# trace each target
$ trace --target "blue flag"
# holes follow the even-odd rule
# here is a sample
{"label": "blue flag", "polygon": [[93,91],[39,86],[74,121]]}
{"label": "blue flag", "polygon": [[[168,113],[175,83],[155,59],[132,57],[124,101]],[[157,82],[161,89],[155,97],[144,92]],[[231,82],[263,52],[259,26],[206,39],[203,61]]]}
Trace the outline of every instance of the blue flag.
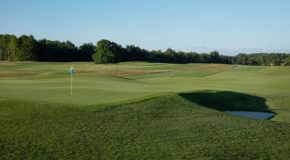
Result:
{"label": "blue flag", "polygon": [[69,74],[72,75],[74,74],[74,70],[72,66],[71,66],[69,70],[68,71]]}

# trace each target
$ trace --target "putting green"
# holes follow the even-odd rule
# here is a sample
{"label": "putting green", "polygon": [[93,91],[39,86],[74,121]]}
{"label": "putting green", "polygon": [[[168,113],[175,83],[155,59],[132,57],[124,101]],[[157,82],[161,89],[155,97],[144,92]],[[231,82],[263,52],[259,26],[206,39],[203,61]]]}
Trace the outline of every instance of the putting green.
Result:
{"label": "putting green", "polygon": [[[269,107],[279,113],[274,120],[290,121],[289,115],[290,105],[290,82],[290,67],[272,67],[250,66],[223,65],[213,64],[173,64],[151,63],[124,63],[108,65],[96,65],[92,63],[34,63],[0,63],[0,96],[4,98],[11,98],[45,102],[71,104],[79,105],[84,107],[89,106],[97,106],[107,104],[117,104],[140,100],[146,98],[169,93],[188,92],[202,90],[217,90],[232,91],[250,94],[266,98]],[[70,88],[70,80],[67,71],[70,65],[73,65],[75,69],[73,88],[73,96],[69,96]]]}

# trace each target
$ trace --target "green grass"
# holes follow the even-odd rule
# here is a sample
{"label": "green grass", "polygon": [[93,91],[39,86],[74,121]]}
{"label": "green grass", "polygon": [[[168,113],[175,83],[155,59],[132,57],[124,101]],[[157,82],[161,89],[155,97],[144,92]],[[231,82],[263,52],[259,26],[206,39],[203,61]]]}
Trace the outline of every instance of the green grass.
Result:
{"label": "green grass", "polygon": [[[290,159],[290,153],[290,67],[282,67],[239,66],[208,64],[179,64],[141,63],[134,62],[111,65],[96,65],[91,63],[0,63],[0,159]],[[233,116],[223,113],[224,110],[242,110],[275,112],[276,116],[270,120],[255,120]],[[74,96],[69,96],[69,77],[66,70],[73,64],[76,71],[74,79]]]}
{"label": "green grass", "polygon": [[[290,147],[290,125],[286,124],[269,121],[263,121],[253,120],[231,116],[218,111],[208,109],[176,95],[147,100],[142,102],[99,109],[93,112],[78,109],[68,106],[51,105],[17,101],[5,101],[1,103],[1,112],[5,112],[7,116],[1,116],[0,147],[0,155],[1,159],[109,159],[192,159],[196,158],[219,159],[286,159],[290,157],[289,151]],[[9,110],[5,105],[13,106]]]}

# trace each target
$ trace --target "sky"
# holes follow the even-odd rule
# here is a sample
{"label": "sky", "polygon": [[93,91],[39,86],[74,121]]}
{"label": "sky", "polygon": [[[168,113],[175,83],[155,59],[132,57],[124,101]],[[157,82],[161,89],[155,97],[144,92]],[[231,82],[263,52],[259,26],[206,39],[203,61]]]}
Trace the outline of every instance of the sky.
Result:
{"label": "sky", "polygon": [[269,50],[290,49],[290,0],[45,0],[0,0],[0,34],[13,34],[19,36],[23,34],[31,34],[37,39],[47,39],[64,41],[69,40],[79,46],[85,42],[90,42],[95,43],[101,39],[107,39],[123,45],[133,44],[149,50],[171,48],[178,50],[191,51],[213,49],[219,49],[225,51],[243,49],[262,49]]}

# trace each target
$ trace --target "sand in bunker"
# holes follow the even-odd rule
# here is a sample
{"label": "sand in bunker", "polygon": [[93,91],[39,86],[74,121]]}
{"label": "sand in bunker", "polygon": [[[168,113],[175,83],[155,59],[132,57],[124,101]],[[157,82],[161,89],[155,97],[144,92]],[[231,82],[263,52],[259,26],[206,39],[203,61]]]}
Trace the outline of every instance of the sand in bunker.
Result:
{"label": "sand in bunker", "polygon": [[261,112],[257,112],[241,111],[226,111],[224,112],[232,115],[244,117],[256,119],[269,119],[275,116],[275,114],[273,113]]}

